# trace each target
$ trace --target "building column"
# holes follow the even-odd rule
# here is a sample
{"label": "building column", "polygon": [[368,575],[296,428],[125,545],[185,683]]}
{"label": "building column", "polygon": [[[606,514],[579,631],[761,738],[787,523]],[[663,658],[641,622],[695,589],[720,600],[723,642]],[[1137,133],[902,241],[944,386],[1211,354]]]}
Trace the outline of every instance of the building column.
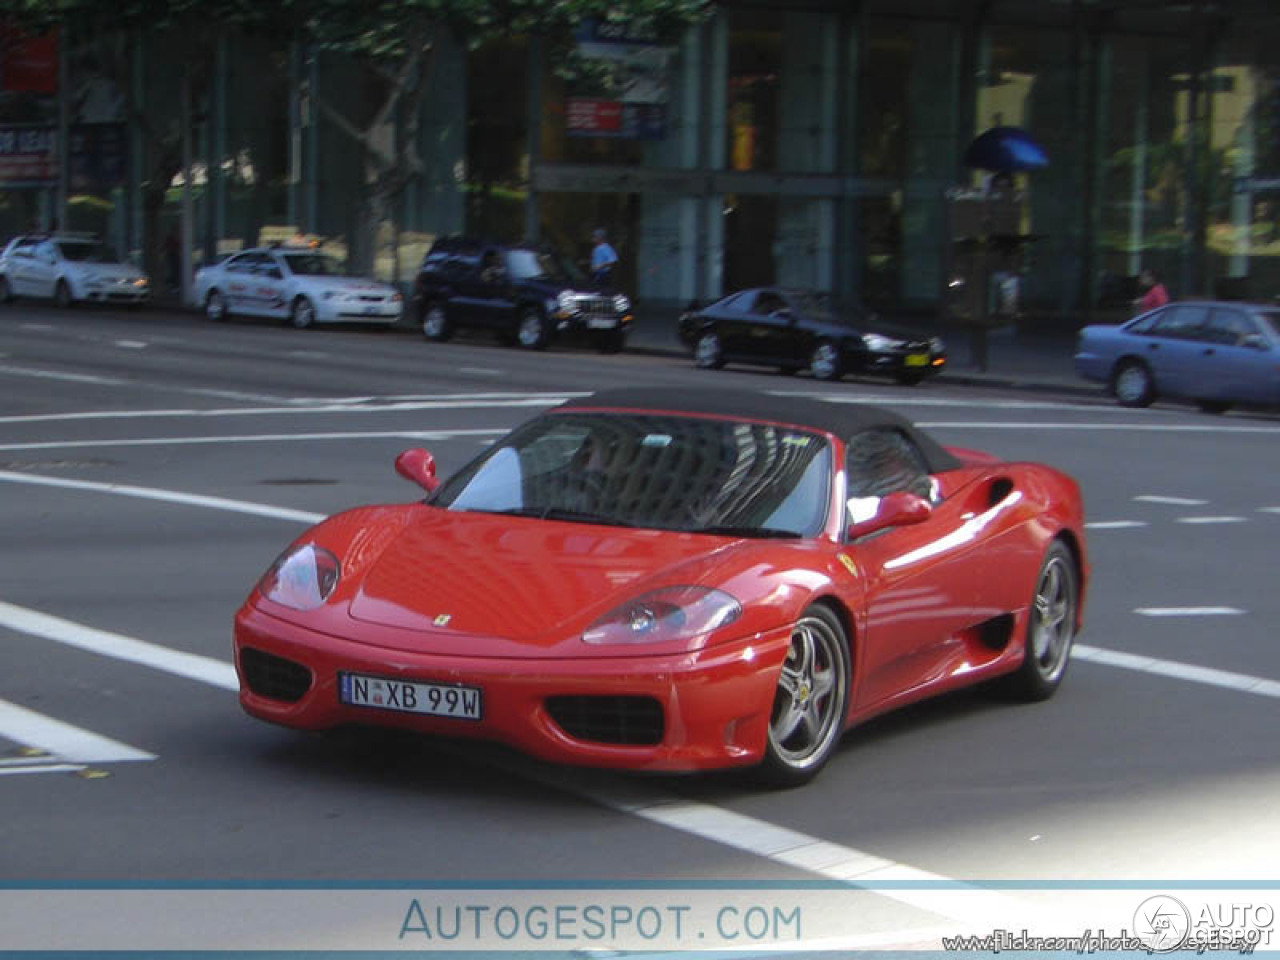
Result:
{"label": "building column", "polygon": [[[837,144],[838,34],[836,19],[833,14],[789,11],[783,13],[783,43],[777,155],[781,174],[835,173]],[[783,195],[779,198],[778,237],[774,253],[775,272],[780,286],[831,291],[833,283],[833,250],[835,235],[835,200],[830,197],[813,198]]]}

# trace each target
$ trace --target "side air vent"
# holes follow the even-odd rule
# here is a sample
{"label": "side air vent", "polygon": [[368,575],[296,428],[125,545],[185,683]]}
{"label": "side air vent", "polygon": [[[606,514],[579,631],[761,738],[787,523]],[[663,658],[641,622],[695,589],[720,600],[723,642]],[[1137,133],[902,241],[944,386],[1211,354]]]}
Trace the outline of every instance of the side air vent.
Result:
{"label": "side air vent", "polygon": [[302,664],[252,648],[245,647],[240,650],[240,662],[246,684],[253,693],[266,698],[292,703],[301,699],[310,688],[312,681],[311,671]]}
{"label": "side air vent", "polygon": [[662,705],[653,698],[641,696],[554,696],[546,699],[546,707],[553,720],[569,735],[580,740],[619,745],[655,745],[661,743],[664,731],[664,717]]}
{"label": "side air vent", "polygon": [[1013,481],[1006,477],[999,477],[992,481],[988,491],[988,506],[994,506],[1001,502],[1009,495],[1013,488]]}

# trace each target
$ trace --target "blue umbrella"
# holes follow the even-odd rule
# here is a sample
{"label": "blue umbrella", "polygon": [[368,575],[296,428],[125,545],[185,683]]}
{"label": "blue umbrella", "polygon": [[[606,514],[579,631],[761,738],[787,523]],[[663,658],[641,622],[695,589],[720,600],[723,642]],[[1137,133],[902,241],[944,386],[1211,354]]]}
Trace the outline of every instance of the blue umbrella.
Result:
{"label": "blue umbrella", "polygon": [[1048,166],[1048,158],[1043,148],[1022,127],[1000,126],[989,129],[974,139],[965,151],[963,162],[966,167],[997,172],[1032,170]]}

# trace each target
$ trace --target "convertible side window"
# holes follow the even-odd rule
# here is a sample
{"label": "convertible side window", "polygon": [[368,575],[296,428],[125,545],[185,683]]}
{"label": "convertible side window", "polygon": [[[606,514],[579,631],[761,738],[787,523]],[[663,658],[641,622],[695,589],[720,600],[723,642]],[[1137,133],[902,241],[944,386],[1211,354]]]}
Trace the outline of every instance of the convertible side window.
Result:
{"label": "convertible side window", "polygon": [[931,500],[934,490],[925,459],[913,442],[899,430],[887,428],[876,428],[855,435],[847,445],[846,470],[848,481],[847,496],[851,502],[857,500],[877,499],[898,491],[906,491]]}

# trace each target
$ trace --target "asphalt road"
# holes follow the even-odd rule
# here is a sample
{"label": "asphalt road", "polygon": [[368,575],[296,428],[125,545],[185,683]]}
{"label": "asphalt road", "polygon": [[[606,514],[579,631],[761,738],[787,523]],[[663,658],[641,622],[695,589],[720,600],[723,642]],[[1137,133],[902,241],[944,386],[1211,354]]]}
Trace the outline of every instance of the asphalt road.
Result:
{"label": "asphalt road", "polygon": [[[706,373],[677,358],[556,349],[536,356],[476,340],[431,346],[409,332],[350,329],[299,332],[259,323],[211,324],[189,315],[50,309],[21,303],[0,308],[0,882],[11,886],[113,882],[561,883],[717,882],[762,885],[832,879],[834,863],[888,864],[887,877],[1020,885],[1031,891],[1058,884],[1276,881],[1280,859],[1280,656],[1274,543],[1280,530],[1280,419],[1243,413],[1214,418],[1174,405],[1133,412],[1102,401],[931,384],[909,389],[850,379],[835,385],[743,369]],[[571,771],[527,762],[501,749],[376,734],[312,738],[247,719],[226,684],[231,617],[250,586],[311,515],[417,495],[391,468],[404,447],[427,445],[447,475],[501,432],[572,393],[625,384],[680,388],[709,383],[885,403],[919,422],[944,442],[1057,465],[1080,479],[1086,498],[1093,580],[1079,652],[1059,695],[1045,705],[1013,706],[968,692],[904,711],[853,731],[823,776],[801,791],[765,792],[740,775],[653,778]],[[888,943],[912,943],[961,917],[891,890],[862,905],[857,930]],[[772,827],[805,837],[808,861],[769,841]]]}

